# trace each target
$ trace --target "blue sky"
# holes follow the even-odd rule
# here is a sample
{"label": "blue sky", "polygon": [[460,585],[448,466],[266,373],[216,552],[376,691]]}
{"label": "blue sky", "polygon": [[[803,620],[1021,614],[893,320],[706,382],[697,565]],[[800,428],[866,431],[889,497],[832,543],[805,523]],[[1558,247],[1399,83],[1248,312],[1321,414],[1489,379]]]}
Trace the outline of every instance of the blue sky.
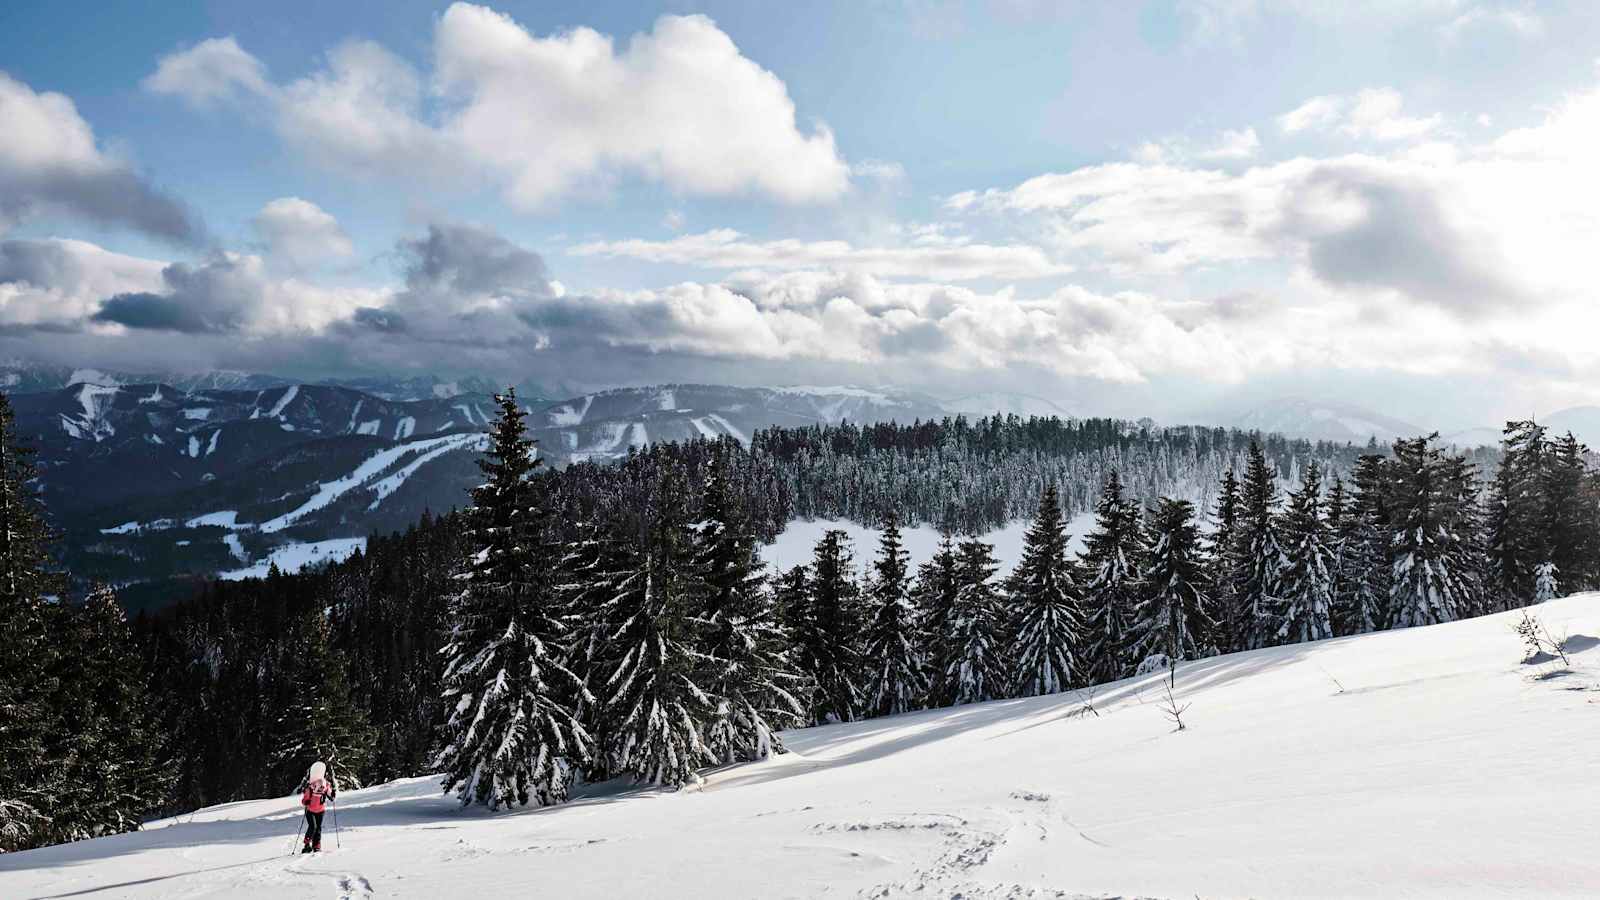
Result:
{"label": "blue sky", "polygon": [[405,370],[492,374],[574,390],[659,380],[891,383],[949,395],[999,388],[1046,395],[1084,413],[1177,415],[1283,393],[1334,397],[1445,426],[1590,402],[1600,360],[1577,336],[1591,321],[1589,254],[1600,187],[1589,155],[1600,141],[1600,20],[1586,5],[1493,0],[1061,2],[998,0],[816,4],[12,3],[0,15],[0,135],[0,339],[5,353],[107,367],[231,367],[311,374]]}

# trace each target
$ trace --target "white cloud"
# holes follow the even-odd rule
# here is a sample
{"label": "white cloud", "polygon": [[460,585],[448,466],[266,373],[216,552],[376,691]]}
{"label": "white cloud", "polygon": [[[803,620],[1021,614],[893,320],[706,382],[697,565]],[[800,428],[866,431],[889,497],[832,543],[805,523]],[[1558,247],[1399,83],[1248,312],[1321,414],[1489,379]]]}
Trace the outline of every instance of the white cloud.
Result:
{"label": "white cloud", "polygon": [[938,229],[919,231],[912,247],[856,247],[844,241],[754,240],[732,229],[718,229],[661,241],[634,239],[583,243],[570,249],[574,255],[616,256],[718,269],[755,269],[778,270],[819,269],[866,273],[878,276],[960,281],[980,279],[1023,280],[1065,274],[1071,268],[1054,262],[1039,248],[1025,245],[986,245],[946,239]]}
{"label": "white cloud", "polygon": [[124,161],[100,149],[92,129],[66,95],[50,92],[38,93],[0,71],[0,120],[5,130],[0,143],[0,235],[24,219],[39,214],[61,214],[106,224],[129,227],[166,239],[188,241],[197,238],[199,227],[181,205],[153,188]]}
{"label": "white cloud", "polygon": [[851,174],[858,177],[892,181],[906,179],[907,173],[903,166],[899,162],[871,159],[866,159],[852,164],[850,168]]}
{"label": "white cloud", "polygon": [[1421,138],[1436,130],[1441,122],[1441,116],[1413,117],[1402,114],[1403,98],[1400,93],[1390,88],[1364,89],[1351,96],[1321,96],[1312,98],[1293,110],[1278,117],[1279,128],[1287,135],[1310,131],[1326,132],[1333,131],[1350,138],[1383,141],[1403,141]]}
{"label": "white cloud", "polygon": [[521,208],[538,208],[575,191],[603,188],[621,178],[643,178],[683,193],[721,196],[756,193],[794,204],[834,200],[849,188],[850,168],[837,152],[832,133],[820,123],[803,132],[783,81],[748,58],[708,17],[666,15],[619,50],[609,36],[584,27],[544,37],[531,34],[511,18],[484,7],[458,2],[447,9],[435,27],[432,72],[425,76],[373,42],[349,42],[330,52],[326,68],[282,87],[264,83],[260,64],[225,38],[167,56],[147,82],[150,89],[208,101],[247,91],[266,97],[276,108],[277,126],[287,143],[321,163],[349,171],[383,171],[470,179],[479,172]]}
{"label": "white cloud", "polygon": [[313,203],[297,197],[286,197],[270,201],[252,218],[252,226],[265,247],[270,258],[282,261],[292,268],[301,269],[329,261],[351,257],[354,253],[354,246],[335,218]]}
{"label": "white cloud", "polygon": [[268,95],[271,91],[264,65],[240,47],[233,36],[205,40],[191,48],[171,53],[161,58],[155,71],[141,82],[145,89],[155,93],[177,96],[197,107],[207,107],[223,100],[237,99],[243,95]]}
{"label": "white cloud", "polygon": [[1252,158],[1260,151],[1260,140],[1254,128],[1248,127],[1242,130],[1225,130],[1215,145],[1199,154],[1202,159],[1228,160],[1239,160]]}
{"label": "white cloud", "polygon": [[0,241],[0,326],[69,327],[91,316],[105,298],[120,293],[157,290],[161,285],[161,262],[114,253],[82,240],[53,239]]}
{"label": "white cloud", "polygon": [[1541,37],[1544,33],[1544,20],[1536,13],[1528,9],[1502,8],[1492,8],[1480,6],[1465,10],[1443,26],[1442,32],[1447,41],[1457,41],[1470,31],[1485,29],[1508,32],[1519,37],[1530,39]]}

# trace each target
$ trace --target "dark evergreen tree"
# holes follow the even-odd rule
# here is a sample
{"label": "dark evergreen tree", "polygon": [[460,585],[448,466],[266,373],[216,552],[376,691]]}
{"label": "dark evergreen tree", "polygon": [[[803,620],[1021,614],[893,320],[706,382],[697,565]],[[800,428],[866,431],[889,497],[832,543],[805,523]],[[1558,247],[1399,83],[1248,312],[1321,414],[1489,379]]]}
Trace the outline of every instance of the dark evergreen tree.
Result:
{"label": "dark evergreen tree", "polygon": [[1234,649],[1252,649],[1271,645],[1282,631],[1284,608],[1282,593],[1282,578],[1287,562],[1278,531],[1276,473],[1269,467],[1259,444],[1253,441],[1248,452],[1246,472],[1241,488],[1242,520],[1236,552],[1241,562],[1238,586],[1235,591],[1243,620],[1244,644]]}
{"label": "dark evergreen tree", "polygon": [[1230,467],[1219,481],[1215,512],[1212,517],[1213,528],[1206,539],[1209,555],[1212,562],[1212,577],[1209,589],[1216,628],[1208,640],[1217,649],[1226,652],[1239,648],[1245,641],[1247,616],[1239,601],[1238,590],[1243,580],[1244,562],[1240,553],[1240,540],[1242,501],[1238,479]]}
{"label": "dark evergreen tree", "polygon": [[1368,454],[1359,459],[1353,475],[1354,489],[1338,524],[1339,567],[1335,577],[1337,588],[1333,617],[1334,634],[1341,636],[1368,632],[1385,627],[1392,571],[1390,547],[1392,532],[1388,521],[1386,472],[1388,464],[1384,457]]}
{"label": "dark evergreen tree", "polygon": [[1086,683],[1099,683],[1127,677],[1134,669],[1128,653],[1129,635],[1139,597],[1143,551],[1139,509],[1135,501],[1125,496],[1119,475],[1114,469],[1108,476],[1096,510],[1096,528],[1087,536],[1081,566],[1089,577],[1083,592],[1083,607],[1085,611],[1084,674]]}
{"label": "dark evergreen tree", "polygon": [[893,715],[920,708],[928,693],[928,681],[919,618],[910,597],[909,554],[904,550],[896,517],[892,513],[885,517],[878,550],[866,588],[868,621],[863,650],[863,664],[866,671],[865,692],[865,710],[871,716]]}
{"label": "dark evergreen tree", "polygon": [[1501,460],[1492,483],[1487,508],[1489,562],[1496,605],[1503,609],[1524,605],[1531,594],[1535,567],[1551,558],[1550,535],[1546,527],[1544,490],[1550,465],[1551,449],[1545,428],[1530,420],[1506,422],[1501,445]]}
{"label": "dark evergreen tree", "polygon": [[953,639],[945,649],[942,666],[944,683],[953,694],[952,701],[955,706],[1003,697],[1009,671],[1000,656],[1003,649],[1003,615],[1000,593],[994,577],[999,566],[993,558],[993,546],[974,537],[959,543],[956,564],[957,592],[946,626]]}
{"label": "dark evergreen tree", "polygon": [[82,605],[56,607],[59,652],[53,656],[54,682],[60,688],[51,703],[58,718],[46,753],[51,765],[49,841],[62,842],[137,830],[144,815],[155,807],[165,793],[166,779],[156,762],[164,743],[152,714],[143,666],[134,652],[126,621],[112,591],[98,588]]}
{"label": "dark evergreen tree", "polygon": [[703,728],[716,711],[716,703],[699,680],[708,675],[698,648],[705,622],[696,616],[706,588],[694,566],[693,533],[677,511],[677,491],[670,488],[659,491],[650,526],[603,616],[621,623],[615,638],[621,657],[604,685],[610,770],[646,783],[677,787],[697,780],[696,769],[717,761],[704,741]]}
{"label": "dark evergreen tree", "polygon": [[803,723],[807,709],[800,697],[803,679],[791,657],[790,639],[764,586],[763,564],[757,552],[757,541],[726,475],[736,445],[730,439],[722,443],[705,485],[699,526],[694,535],[693,564],[701,587],[702,679],[715,707],[704,728],[706,745],[713,758],[725,762],[762,759],[784,751],[777,732]]}
{"label": "dark evergreen tree", "polygon": [[0,850],[24,848],[47,838],[51,788],[47,750],[58,725],[52,703],[55,690],[51,661],[59,649],[47,631],[45,595],[58,590],[57,581],[47,570],[46,545],[50,539],[33,488],[35,473],[32,451],[18,443],[13,413],[7,397],[0,392],[0,636],[0,760]]}
{"label": "dark evergreen tree", "polygon": [[1435,437],[1396,441],[1388,471],[1392,474],[1387,501],[1395,533],[1392,549],[1392,576],[1390,604],[1391,627],[1411,627],[1452,621],[1460,617],[1473,592],[1471,577],[1472,562],[1466,555],[1467,544],[1461,532],[1465,517],[1459,493],[1458,471],[1434,443]]}
{"label": "dark evergreen tree", "polygon": [[1600,491],[1596,491],[1596,477],[1588,464],[1589,449],[1569,432],[1551,441],[1548,466],[1543,474],[1540,486],[1544,541],[1548,551],[1540,562],[1550,562],[1560,574],[1567,591],[1588,591],[1600,587]]}
{"label": "dark evergreen tree", "polygon": [[291,788],[313,762],[323,761],[341,788],[360,788],[375,752],[376,734],[364,711],[354,703],[347,678],[348,664],[346,656],[331,645],[329,623],[320,610],[310,610],[297,617],[290,628],[288,671],[282,675],[289,692],[276,724],[277,745],[272,755],[280,773],[278,784]]}
{"label": "dark evergreen tree", "polygon": [[1193,505],[1187,501],[1163,498],[1155,509],[1148,528],[1147,571],[1129,640],[1130,656],[1142,665],[1157,654],[1165,656],[1168,666],[1180,661],[1199,658],[1203,652],[1205,637],[1214,628],[1208,611],[1206,558],[1198,533]]}
{"label": "dark evergreen tree", "polygon": [[1067,537],[1057,487],[1050,483],[1041,496],[1039,507],[1024,539],[1023,556],[1007,584],[1012,619],[1007,657],[1015,675],[1012,693],[1021,697],[1057,693],[1085,683],[1093,668],[1083,651],[1087,629],[1081,600],[1067,553]]}
{"label": "dark evergreen tree", "polygon": [[814,686],[810,709],[812,722],[853,721],[862,707],[860,638],[862,627],[860,592],[855,573],[853,555],[848,536],[843,531],[829,530],[815,548],[807,582],[807,596],[797,617],[795,636],[801,671],[807,675]]}
{"label": "dark evergreen tree", "polygon": [[436,765],[445,772],[444,790],[456,790],[462,804],[481,803],[494,809],[515,803],[546,805],[565,801],[576,771],[592,754],[591,739],[576,715],[576,705],[585,692],[581,680],[562,663],[562,646],[568,638],[560,620],[554,581],[555,554],[546,544],[536,486],[529,480],[537,463],[513,391],[496,397],[499,409],[486,458],[478,462],[487,479],[474,493],[465,523],[475,547],[461,576],[464,586],[451,603],[442,696],[448,716]]}
{"label": "dark evergreen tree", "polygon": [[957,636],[953,623],[960,589],[958,552],[952,535],[946,530],[933,556],[920,565],[913,592],[920,622],[920,635],[923,641],[920,656],[928,670],[928,686],[925,706],[935,709],[955,703],[956,687],[945,677],[948,650],[956,644]]}
{"label": "dark evergreen tree", "polygon": [[1335,561],[1329,546],[1328,528],[1322,517],[1321,476],[1318,467],[1313,461],[1303,472],[1299,489],[1291,493],[1281,529],[1287,543],[1286,566],[1282,574],[1281,591],[1283,606],[1282,623],[1274,643],[1297,643],[1324,639],[1332,636]]}

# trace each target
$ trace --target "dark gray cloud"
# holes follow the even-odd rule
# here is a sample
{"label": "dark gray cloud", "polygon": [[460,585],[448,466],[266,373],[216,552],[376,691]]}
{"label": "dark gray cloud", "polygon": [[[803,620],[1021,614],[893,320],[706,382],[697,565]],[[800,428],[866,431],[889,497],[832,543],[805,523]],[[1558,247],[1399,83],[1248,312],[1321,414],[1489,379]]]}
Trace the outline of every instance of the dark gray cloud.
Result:
{"label": "dark gray cloud", "polygon": [[91,127],[80,117],[71,101],[61,94],[34,92],[30,87],[0,72],[0,121],[8,131],[0,148],[0,233],[10,225],[38,214],[61,214],[111,226],[131,228],[167,240],[194,245],[201,240],[203,230],[193,213],[178,201],[152,186],[127,164],[98,150]]}
{"label": "dark gray cloud", "polygon": [[544,260],[535,252],[522,248],[489,229],[459,224],[432,224],[423,238],[401,241],[400,249],[406,261],[405,272],[408,290],[415,293],[446,297],[491,295],[518,298],[541,298],[555,294]]}
{"label": "dark gray cloud", "polygon": [[258,266],[247,261],[252,258],[218,255],[197,266],[176,262],[163,269],[162,276],[169,290],[165,293],[137,292],[110,297],[93,316],[92,321],[119,324],[129,328],[187,333],[225,333],[239,330],[266,302],[265,287]]}

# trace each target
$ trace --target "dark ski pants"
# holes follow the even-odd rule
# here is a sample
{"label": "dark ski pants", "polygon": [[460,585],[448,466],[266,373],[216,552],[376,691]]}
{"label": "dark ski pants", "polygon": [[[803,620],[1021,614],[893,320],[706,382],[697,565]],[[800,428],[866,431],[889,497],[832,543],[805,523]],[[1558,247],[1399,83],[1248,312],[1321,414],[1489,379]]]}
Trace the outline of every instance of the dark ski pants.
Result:
{"label": "dark ski pants", "polygon": [[320,849],[324,813],[305,810],[306,822],[305,843],[314,849]]}

